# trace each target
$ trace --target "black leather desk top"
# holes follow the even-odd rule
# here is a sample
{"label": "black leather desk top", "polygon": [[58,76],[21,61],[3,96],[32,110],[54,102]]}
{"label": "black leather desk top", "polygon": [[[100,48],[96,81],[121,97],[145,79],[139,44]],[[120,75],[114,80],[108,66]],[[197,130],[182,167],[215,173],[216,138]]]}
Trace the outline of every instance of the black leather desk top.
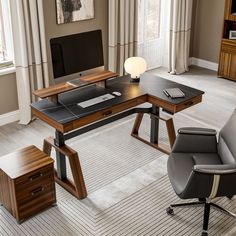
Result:
{"label": "black leather desk top", "polygon": [[[59,104],[55,104],[48,99],[44,99],[32,104],[32,108],[42,113],[51,119],[61,124],[65,124],[72,121],[85,117],[94,113],[123,103],[124,102],[134,99],[147,94],[151,96],[162,100],[167,103],[177,105],[203,94],[204,92],[196,89],[161,78],[148,73],[141,75],[140,84],[130,83],[129,76],[124,76],[113,79],[107,81],[107,88],[104,88],[93,85],[86,87],[81,88],[59,95]],[[111,93],[115,91],[119,91],[122,95],[113,99],[105,101],[95,105],[85,108],[78,106],[77,103],[108,93]],[[169,88],[176,88],[176,87],[180,88],[184,92],[186,96],[183,98],[172,99],[166,96],[163,92],[164,89]]]}

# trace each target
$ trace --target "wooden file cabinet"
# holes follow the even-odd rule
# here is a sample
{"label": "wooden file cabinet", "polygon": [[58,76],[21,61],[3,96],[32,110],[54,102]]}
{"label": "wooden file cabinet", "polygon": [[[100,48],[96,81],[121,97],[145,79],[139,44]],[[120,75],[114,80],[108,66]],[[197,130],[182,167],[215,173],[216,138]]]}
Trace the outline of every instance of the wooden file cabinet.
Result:
{"label": "wooden file cabinet", "polygon": [[219,77],[223,77],[232,80],[236,81],[236,39],[234,35],[232,39],[231,33],[236,31],[236,0],[226,0],[225,3],[225,10],[223,28],[223,33],[221,43],[220,56],[219,60],[218,75]]}
{"label": "wooden file cabinet", "polygon": [[30,146],[0,158],[0,201],[5,208],[16,218],[19,223],[23,220],[43,210],[56,202],[55,189],[54,174],[53,159],[34,146]]}

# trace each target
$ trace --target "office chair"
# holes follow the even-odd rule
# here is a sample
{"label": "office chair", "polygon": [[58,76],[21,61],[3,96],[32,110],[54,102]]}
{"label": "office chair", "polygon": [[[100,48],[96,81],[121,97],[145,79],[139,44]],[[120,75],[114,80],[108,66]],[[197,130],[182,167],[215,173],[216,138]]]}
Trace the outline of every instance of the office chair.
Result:
{"label": "office chair", "polygon": [[236,194],[236,109],[219,133],[218,144],[216,136],[217,132],[213,129],[197,128],[182,128],[178,130],[178,135],[175,142],[167,164],[168,175],[172,186],[177,195],[182,199],[191,199],[196,198],[200,201],[188,203],[170,205],[166,210],[168,215],[173,215],[174,213],[173,208],[196,205],[204,205],[204,215],[202,236],[208,235],[208,225],[211,206],[218,209],[236,218],[236,215],[210,201],[216,197],[221,197],[225,196],[231,198]]}

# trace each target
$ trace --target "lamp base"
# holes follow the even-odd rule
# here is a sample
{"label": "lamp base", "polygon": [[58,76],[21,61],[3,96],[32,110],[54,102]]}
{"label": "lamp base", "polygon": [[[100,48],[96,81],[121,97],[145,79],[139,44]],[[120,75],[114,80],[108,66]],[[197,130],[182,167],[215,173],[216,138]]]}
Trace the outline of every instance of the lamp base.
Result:
{"label": "lamp base", "polygon": [[130,81],[132,83],[139,83],[140,82],[140,78],[138,77],[134,78],[131,78]]}

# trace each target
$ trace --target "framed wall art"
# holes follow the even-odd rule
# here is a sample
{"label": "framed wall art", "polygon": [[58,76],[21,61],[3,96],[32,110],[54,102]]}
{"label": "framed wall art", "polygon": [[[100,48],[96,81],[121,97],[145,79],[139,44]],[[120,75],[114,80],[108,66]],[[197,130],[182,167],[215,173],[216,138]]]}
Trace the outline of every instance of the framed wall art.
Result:
{"label": "framed wall art", "polygon": [[94,18],[94,0],[56,0],[57,21],[57,24],[71,23],[72,22],[90,19]]}

